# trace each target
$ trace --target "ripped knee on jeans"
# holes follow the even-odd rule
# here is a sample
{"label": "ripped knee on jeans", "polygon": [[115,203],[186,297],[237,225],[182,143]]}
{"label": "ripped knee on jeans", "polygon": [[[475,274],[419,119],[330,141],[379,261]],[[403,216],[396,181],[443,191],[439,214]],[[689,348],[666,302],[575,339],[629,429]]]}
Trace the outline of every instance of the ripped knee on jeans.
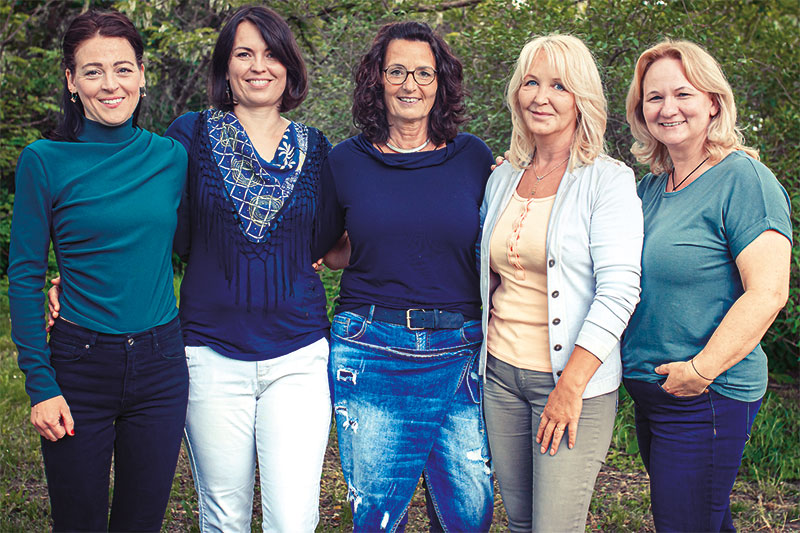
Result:
{"label": "ripped knee on jeans", "polygon": [[351,429],[355,433],[358,429],[358,418],[351,418],[347,409],[346,405],[339,404],[334,407],[334,411],[335,415],[341,416],[343,420],[342,419],[341,427],[344,429]]}

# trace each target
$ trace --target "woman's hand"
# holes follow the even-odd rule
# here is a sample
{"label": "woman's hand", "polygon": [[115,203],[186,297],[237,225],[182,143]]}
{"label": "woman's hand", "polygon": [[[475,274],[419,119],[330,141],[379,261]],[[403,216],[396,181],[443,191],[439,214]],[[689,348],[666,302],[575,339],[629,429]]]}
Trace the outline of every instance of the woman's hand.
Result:
{"label": "woman's hand", "polygon": [[42,437],[54,442],[67,435],[74,436],[74,422],[71,416],[70,410],[63,396],[60,395],[35,404],[31,409],[31,422]]}
{"label": "woman's hand", "polygon": [[345,268],[349,265],[351,246],[347,231],[345,231],[334,246],[325,254],[322,260],[326,266],[332,270],[337,270]]}
{"label": "woman's hand", "polygon": [[493,171],[498,167],[504,163],[509,157],[510,153],[511,152],[507,150],[504,154],[503,156],[497,156],[495,160],[495,164],[489,168]]}
{"label": "woman's hand", "polygon": [[59,315],[60,307],[59,299],[61,291],[61,279],[60,276],[51,280],[52,286],[48,291],[48,314],[46,324],[46,330],[49,332]]}
{"label": "woman's hand", "polygon": [[540,419],[540,423],[537,431],[536,442],[541,444],[540,452],[544,454],[551,445],[550,456],[555,455],[566,431],[568,431],[568,447],[572,448],[576,441],[578,423],[582,409],[582,393],[575,391],[566,391],[567,387],[561,387],[561,379],[549,396]]}
{"label": "woman's hand", "polygon": [[707,379],[701,376],[692,366],[691,360],[684,362],[674,362],[661,365],[655,368],[656,373],[662,375],[667,375],[667,379],[661,387],[664,391],[675,396],[682,397],[696,396],[704,392],[713,379]]}
{"label": "woman's hand", "polygon": [[556,454],[564,434],[568,431],[568,447],[573,448],[576,442],[578,425],[583,405],[582,397],[588,383],[602,363],[598,358],[580,345],[575,345],[568,361],[554,389],[550,394],[542,413],[535,441],[541,445],[541,453],[546,453],[549,446],[551,456]]}

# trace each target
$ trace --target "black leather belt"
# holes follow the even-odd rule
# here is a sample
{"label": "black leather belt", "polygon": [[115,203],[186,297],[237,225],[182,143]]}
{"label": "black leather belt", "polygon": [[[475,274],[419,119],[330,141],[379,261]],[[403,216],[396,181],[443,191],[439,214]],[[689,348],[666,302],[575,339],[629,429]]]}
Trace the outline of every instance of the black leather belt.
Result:
{"label": "black leather belt", "polygon": [[[406,326],[410,330],[437,329],[457,329],[462,327],[466,318],[460,313],[434,309],[415,309],[399,310],[375,306],[372,315],[373,320]],[[369,317],[372,305],[364,305],[350,310],[365,317]]]}

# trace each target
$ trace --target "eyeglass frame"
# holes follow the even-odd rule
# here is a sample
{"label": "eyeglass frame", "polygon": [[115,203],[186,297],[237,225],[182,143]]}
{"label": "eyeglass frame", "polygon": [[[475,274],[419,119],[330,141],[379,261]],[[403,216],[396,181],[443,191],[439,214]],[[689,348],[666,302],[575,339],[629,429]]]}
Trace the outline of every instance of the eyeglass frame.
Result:
{"label": "eyeglass frame", "polygon": [[[416,83],[421,86],[430,86],[436,79],[438,74],[437,70],[431,67],[423,66],[413,70],[408,70],[405,66],[398,64],[394,64],[382,69],[381,69],[387,82],[393,85],[398,86],[403,85],[410,74]],[[390,80],[387,74],[388,70],[395,67],[400,67],[407,72],[402,82],[396,83]],[[415,74],[419,69],[429,69],[433,72],[433,76],[430,82],[426,83],[420,83]]]}

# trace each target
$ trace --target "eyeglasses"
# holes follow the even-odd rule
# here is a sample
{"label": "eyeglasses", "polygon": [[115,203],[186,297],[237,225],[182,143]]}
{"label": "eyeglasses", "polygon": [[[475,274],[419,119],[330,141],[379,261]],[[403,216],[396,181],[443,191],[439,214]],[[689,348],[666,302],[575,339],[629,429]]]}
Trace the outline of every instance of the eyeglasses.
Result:
{"label": "eyeglasses", "polygon": [[437,72],[435,69],[428,67],[420,67],[414,70],[409,71],[403,65],[392,65],[382,70],[387,80],[391,85],[402,85],[410,74],[418,85],[425,86],[429,85],[435,80]]}

